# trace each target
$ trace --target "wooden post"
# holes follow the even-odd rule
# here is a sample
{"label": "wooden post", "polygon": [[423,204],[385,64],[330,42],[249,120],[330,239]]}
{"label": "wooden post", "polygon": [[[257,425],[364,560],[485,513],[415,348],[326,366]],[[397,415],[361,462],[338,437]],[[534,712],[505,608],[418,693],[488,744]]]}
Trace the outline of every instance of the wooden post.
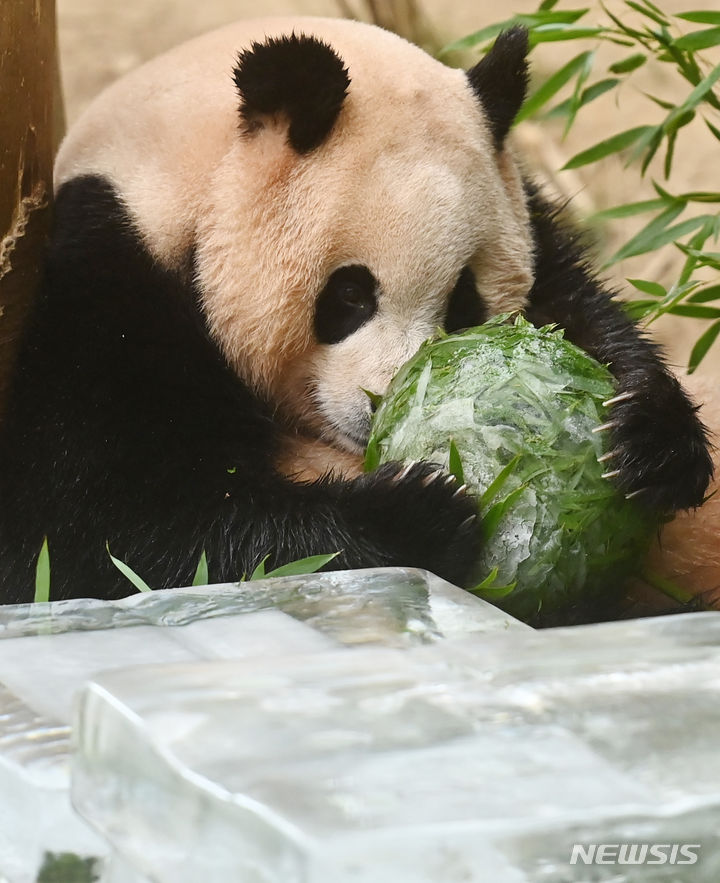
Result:
{"label": "wooden post", "polygon": [[0,10],[0,418],[6,396],[21,330],[39,280],[44,243],[49,227],[52,196],[52,167],[55,143],[60,132],[60,102],[55,101],[58,79],[56,47],[55,0],[1,0]]}

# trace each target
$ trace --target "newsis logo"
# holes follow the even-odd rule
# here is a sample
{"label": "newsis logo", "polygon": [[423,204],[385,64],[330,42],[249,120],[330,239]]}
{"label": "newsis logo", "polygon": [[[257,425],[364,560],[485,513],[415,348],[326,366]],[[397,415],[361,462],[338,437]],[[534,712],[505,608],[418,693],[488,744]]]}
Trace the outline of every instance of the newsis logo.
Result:
{"label": "newsis logo", "polygon": [[680,844],[615,843],[611,844],[573,844],[569,864],[602,865],[693,865],[699,860],[700,844]]}

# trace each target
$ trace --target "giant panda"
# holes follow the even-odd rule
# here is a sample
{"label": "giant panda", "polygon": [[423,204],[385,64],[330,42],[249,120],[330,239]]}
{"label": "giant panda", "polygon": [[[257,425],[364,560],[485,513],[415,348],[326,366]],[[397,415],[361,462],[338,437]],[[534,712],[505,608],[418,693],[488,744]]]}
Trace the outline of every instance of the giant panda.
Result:
{"label": "giant panda", "polygon": [[53,599],[83,596],[120,597],[132,589],[110,560],[109,551],[156,588],[188,584],[204,550],[213,582],[239,579],[268,554],[268,568],[311,554],[337,553],[332,568],[396,565],[423,567],[463,587],[473,582],[480,539],[473,500],[433,463],[388,464],[364,476],[359,467],[373,408],[365,390],[382,393],[394,372],[439,326],[453,332],[502,311],[524,310],[534,323],[553,322],[614,372],[618,389],[606,429],[610,436],[607,472],[623,491],[665,511],[699,505],[711,471],[705,434],[691,403],[660,358],[590,273],[580,246],[521,172],[508,136],[527,86],[527,33],[518,27],[501,34],[490,52],[469,72],[448,68],[396,35],[352,21],[295,18],[244,21],[191,41],[132,72],[97,98],[66,137],[57,156],[55,218],[41,290],[25,339],[0,440],[0,597],[5,603],[31,600],[37,554],[47,536]]}

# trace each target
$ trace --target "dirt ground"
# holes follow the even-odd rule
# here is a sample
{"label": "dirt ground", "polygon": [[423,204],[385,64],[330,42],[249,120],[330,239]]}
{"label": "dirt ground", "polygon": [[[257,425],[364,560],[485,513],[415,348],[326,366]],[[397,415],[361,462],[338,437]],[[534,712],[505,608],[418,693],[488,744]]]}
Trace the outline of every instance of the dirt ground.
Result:
{"label": "dirt ground", "polygon": [[[240,17],[292,13],[307,15],[339,15],[344,7],[363,12],[363,0],[266,0],[257,3],[250,0],[89,0],[58,0],[59,37],[67,117],[70,124],[104,86],[154,55],[190,37]],[[637,124],[635,113],[646,113],[647,102],[640,93],[641,88],[668,98],[673,84],[666,71],[658,67],[641,72],[636,86],[623,89],[617,102],[614,92],[596,102],[566,142],[561,141],[557,127],[529,125],[520,126],[518,136],[527,150],[532,171],[548,181],[565,196],[571,197],[580,214],[620,202],[654,196],[648,179],[640,185],[635,174],[624,173],[617,159],[606,160],[602,167],[592,166],[592,171],[556,172],[569,156],[609,134]],[[517,0],[511,8],[495,0],[421,0],[425,28],[438,46],[516,12],[532,12],[536,4],[527,0]],[[679,143],[673,184],[676,190],[720,189],[717,179],[718,142],[700,132]],[[670,283],[681,257],[670,248],[658,255],[638,258],[613,268],[610,279],[621,287],[629,275]],[[655,328],[673,364],[684,366],[691,345],[703,328],[702,323],[685,319],[661,321]],[[534,66],[538,74],[578,52],[577,44],[550,44],[534,54]],[[672,10],[715,8],[716,0],[675,0]],[[611,245],[631,233],[634,221],[618,222],[609,233]],[[716,351],[701,370],[717,377],[720,370],[720,354]],[[385,0],[385,7],[391,6],[394,0]],[[659,177],[659,169],[650,170]]]}

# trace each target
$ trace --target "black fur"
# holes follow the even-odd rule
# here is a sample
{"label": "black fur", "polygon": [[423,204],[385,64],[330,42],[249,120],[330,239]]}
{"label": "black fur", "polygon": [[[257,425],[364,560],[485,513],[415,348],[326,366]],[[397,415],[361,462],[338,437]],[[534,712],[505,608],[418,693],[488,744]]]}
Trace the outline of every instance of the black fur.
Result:
{"label": "black fur", "polygon": [[377,313],[377,281],[367,267],[360,265],[350,265],[338,268],[331,276],[317,299],[314,324],[316,338],[320,343],[331,344],[338,343],[367,323]]}
{"label": "black fur", "polygon": [[208,337],[190,283],[164,271],[150,259],[108,183],[86,176],[63,186],[56,201],[56,233],[49,253],[43,290],[27,337],[0,443],[0,600],[6,603],[32,600],[36,559],[45,533],[49,541],[52,598],[126,596],[133,588],[110,561],[106,546],[155,588],[189,584],[203,548],[207,555],[211,581],[238,580],[270,552],[269,567],[312,554],[342,552],[331,564],[334,568],[392,565],[423,566],[461,585],[468,582],[478,550],[478,525],[466,522],[476,512],[474,503],[428,464],[419,464],[403,476],[395,463],[352,482],[327,480],[305,485],[291,482],[273,470],[276,428],[267,405],[257,400],[227,367]]}
{"label": "black fur", "polygon": [[449,299],[445,323],[445,330],[450,333],[481,324],[489,318],[487,307],[477,290],[474,274],[469,267],[465,267],[461,273]]}
{"label": "black fur", "polygon": [[580,237],[558,219],[557,212],[543,199],[535,188],[527,186],[536,250],[535,283],[531,291],[528,318],[537,326],[554,323],[565,329],[567,338],[609,367],[617,381],[617,395],[628,394],[628,398],[612,405],[609,450],[615,453],[607,462],[607,472],[620,471],[614,480],[626,493],[636,493],[639,501],[654,508],[668,511],[700,506],[713,471],[706,431],[696,416],[697,410],[663,362],[657,346],[646,339],[590,271]]}
{"label": "black fur", "polygon": [[264,43],[253,42],[251,48],[240,53],[234,72],[234,79],[241,98],[240,114],[245,132],[252,133],[264,126],[266,118],[282,113],[288,119],[288,143],[299,153],[306,153],[318,147],[329,134],[341,109],[350,81],[347,69],[332,48],[317,38],[293,34],[285,37],[270,38]]}
{"label": "black fur", "polygon": [[496,149],[501,151],[503,143],[525,97],[529,77],[526,57],[528,50],[528,32],[526,28],[517,26],[500,33],[490,51],[480,62],[467,72],[470,83],[481,102],[490,123]]}

